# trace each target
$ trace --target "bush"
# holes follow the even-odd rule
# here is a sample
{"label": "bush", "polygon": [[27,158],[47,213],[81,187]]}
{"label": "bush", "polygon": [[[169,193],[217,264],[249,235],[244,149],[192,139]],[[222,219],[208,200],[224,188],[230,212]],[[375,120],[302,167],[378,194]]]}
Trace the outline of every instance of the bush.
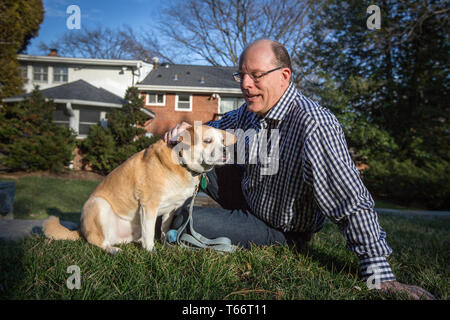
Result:
{"label": "bush", "polygon": [[46,101],[40,92],[35,88],[30,98],[18,103],[11,105],[5,105],[0,108],[0,151],[3,155],[0,159],[0,164],[12,170],[22,170],[27,171],[48,170],[56,172],[62,171],[65,166],[69,165],[73,157],[73,151],[76,136],[75,132],[66,127],[56,125],[52,120],[55,107],[54,101]]}
{"label": "bush", "polygon": [[375,195],[388,198],[406,204],[420,204],[430,209],[439,210],[450,210],[450,166],[449,162],[439,158],[435,158],[431,161],[424,162],[424,165],[419,166],[410,160],[401,161],[393,159],[382,162],[378,161],[369,162],[370,169],[364,171],[362,176],[365,183],[369,190]]}
{"label": "bush", "polygon": [[83,165],[90,165],[93,170],[101,174],[106,175],[137,152],[146,148],[151,144],[157,141],[160,137],[154,136],[150,138],[145,136],[146,131],[142,128],[146,119],[146,115],[139,110],[144,107],[144,103],[135,87],[128,89],[125,97],[126,103],[119,109],[107,114],[107,127],[102,127],[101,125],[91,126],[89,134],[85,140],[79,141],[78,146],[83,157]]}

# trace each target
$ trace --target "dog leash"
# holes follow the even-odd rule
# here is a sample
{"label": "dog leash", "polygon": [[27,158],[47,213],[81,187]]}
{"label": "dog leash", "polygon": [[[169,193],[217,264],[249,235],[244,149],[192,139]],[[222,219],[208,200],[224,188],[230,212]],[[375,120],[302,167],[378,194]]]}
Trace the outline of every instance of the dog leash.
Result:
{"label": "dog leash", "polygon": [[[187,220],[183,223],[181,227],[176,230],[177,235],[176,239],[176,243],[182,247],[185,248],[197,250],[200,249],[212,249],[219,252],[233,252],[238,248],[231,244],[231,240],[226,237],[219,237],[215,239],[209,239],[203,236],[194,230],[193,225],[193,216],[192,214],[193,210],[194,202],[199,190],[199,185],[205,190],[207,182],[206,174],[202,174],[200,183],[196,187],[191,201],[189,207],[189,215]],[[166,244],[170,245],[166,238]],[[189,233],[186,231],[189,226]]]}

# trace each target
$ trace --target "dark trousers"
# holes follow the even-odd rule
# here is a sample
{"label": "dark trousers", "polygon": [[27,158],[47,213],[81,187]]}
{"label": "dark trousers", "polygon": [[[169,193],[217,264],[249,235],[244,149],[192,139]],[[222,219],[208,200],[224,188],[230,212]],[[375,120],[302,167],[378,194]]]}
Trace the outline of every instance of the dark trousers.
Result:
{"label": "dark trousers", "polygon": [[[244,198],[241,187],[241,180],[243,176],[243,168],[236,165],[224,165],[226,166],[216,167],[211,171],[207,175],[209,181],[206,190],[202,190],[218,203],[223,208],[194,207],[193,212],[193,224],[195,231],[208,238],[226,237],[230,238],[232,244],[245,248],[249,248],[251,244],[260,245],[288,244],[300,248],[304,246],[306,242],[311,239],[311,233],[283,232],[270,226],[266,223],[252,214]],[[192,198],[189,198],[178,212],[172,224],[172,228],[177,229],[187,217],[189,204]]]}

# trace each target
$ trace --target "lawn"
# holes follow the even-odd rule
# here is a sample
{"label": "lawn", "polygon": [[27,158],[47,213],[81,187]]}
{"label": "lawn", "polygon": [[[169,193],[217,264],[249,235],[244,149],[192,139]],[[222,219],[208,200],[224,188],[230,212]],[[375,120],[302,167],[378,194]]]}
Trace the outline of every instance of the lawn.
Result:
{"label": "lawn", "polygon": [[[250,250],[239,250],[235,253],[223,255],[209,250],[194,251],[165,247],[157,242],[157,253],[150,255],[137,244],[122,245],[123,252],[113,257],[84,241],[51,241],[38,234],[16,243],[0,241],[0,299],[288,299],[405,299],[404,295],[392,295],[369,291],[358,277],[358,258],[345,248],[345,243],[336,226],[328,222],[323,231],[313,237],[308,249],[299,253],[286,246],[255,247]],[[388,242],[394,251],[389,260],[398,281],[421,286],[440,299],[449,300],[450,272],[447,265],[450,260],[449,240],[450,218],[413,218],[382,214],[379,221],[388,234]],[[90,181],[27,177],[16,180],[15,218],[43,218],[49,214],[55,214],[66,220],[78,221],[82,205],[99,181]],[[81,274],[81,289],[67,289],[66,281],[71,275],[66,269],[73,265],[79,266]]]}

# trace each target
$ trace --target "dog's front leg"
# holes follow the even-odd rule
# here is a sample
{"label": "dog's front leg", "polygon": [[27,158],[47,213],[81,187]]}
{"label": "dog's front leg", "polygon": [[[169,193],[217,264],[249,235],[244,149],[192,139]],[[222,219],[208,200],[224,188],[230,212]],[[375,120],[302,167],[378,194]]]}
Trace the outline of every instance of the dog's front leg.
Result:
{"label": "dog's front leg", "polygon": [[174,212],[171,212],[167,213],[162,216],[161,233],[161,239],[165,240],[166,238],[167,233],[169,230],[173,220],[174,214]]}
{"label": "dog's front leg", "polygon": [[154,243],[155,229],[157,214],[157,210],[153,209],[153,210],[141,204],[140,209],[141,233],[141,239],[142,245],[147,251],[152,252],[154,249]]}

